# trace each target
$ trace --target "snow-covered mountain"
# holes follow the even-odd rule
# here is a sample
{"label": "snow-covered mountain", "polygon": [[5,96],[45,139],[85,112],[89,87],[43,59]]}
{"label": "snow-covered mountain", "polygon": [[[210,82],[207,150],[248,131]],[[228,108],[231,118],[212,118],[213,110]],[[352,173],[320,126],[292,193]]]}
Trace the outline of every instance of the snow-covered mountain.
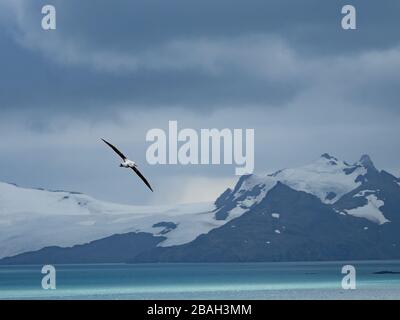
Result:
{"label": "snow-covered mountain", "polygon": [[201,233],[206,233],[212,229],[220,226],[226,222],[215,220],[213,212],[215,206],[211,203],[204,203],[170,206],[133,206],[110,203],[97,200],[86,195],[74,192],[40,190],[22,188],[12,184],[0,183],[0,258],[28,251],[38,250],[46,246],[58,246],[65,247],[82,244],[118,233],[139,232],[144,232],[156,235],[162,234],[166,238],[158,245],[162,246],[177,245],[192,241]]}
{"label": "snow-covered mountain", "polygon": [[[76,193],[25,189],[7,184],[0,184],[0,257],[11,256],[24,252],[35,251],[3,260],[7,263],[62,262],[190,261],[271,261],[294,260],[365,259],[375,258],[380,259],[400,258],[400,179],[384,171],[379,171],[368,156],[362,156],[358,162],[350,164],[324,153],[319,159],[308,165],[297,168],[281,170],[271,174],[242,176],[232,191],[228,189],[212,204],[202,204],[150,207],[129,206],[107,203]],[[115,255],[116,248],[121,248],[126,253]]]}
{"label": "snow-covered mountain", "polygon": [[154,248],[137,256],[133,261],[141,262],[178,261],[202,262],[207,261],[284,261],[382,259],[400,259],[400,190],[399,179],[384,171],[377,170],[368,156],[363,156],[356,164],[348,164],[325,153],[312,164],[294,169],[285,169],[272,174],[261,176],[242,176],[233,190],[227,189],[215,202],[217,219],[231,219],[231,214],[236,218],[185,245],[166,248]]}
{"label": "snow-covered mountain", "polygon": [[321,157],[311,164],[297,168],[280,170],[274,173],[262,176],[251,175],[242,177],[236,186],[234,190],[227,189],[216,202],[217,210],[216,215],[217,219],[225,219],[232,214],[236,215],[247,211],[264,199],[268,191],[272,189],[278,181],[297,191],[302,191],[317,196],[324,204],[334,204],[345,195],[354,190],[358,190],[357,194],[351,196],[367,199],[368,203],[363,206],[352,207],[338,206],[338,213],[363,217],[382,224],[388,221],[379,209],[384,205],[383,199],[377,197],[378,187],[378,183],[369,190],[364,187],[368,184],[369,177],[374,180],[377,175],[386,175],[388,178],[388,183],[391,187],[395,187],[399,185],[397,178],[383,171],[382,173],[378,172],[368,155],[364,155],[356,164],[349,164],[325,153]]}

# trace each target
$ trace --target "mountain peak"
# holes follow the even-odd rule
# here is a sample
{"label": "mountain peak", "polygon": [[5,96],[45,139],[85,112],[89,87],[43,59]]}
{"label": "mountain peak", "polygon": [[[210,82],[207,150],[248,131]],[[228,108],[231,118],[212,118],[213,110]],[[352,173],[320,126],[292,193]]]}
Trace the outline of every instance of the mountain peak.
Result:
{"label": "mountain peak", "polygon": [[359,161],[359,163],[365,167],[365,168],[370,169],[376,169],[369,155],[365,154],[363,155],[362,155]]}
{"label": "mountain peak", "polygon": [[321,158],[324,158],[328,160],[336,160],[337,162],[337,158],[334,157],[327,153],[325,153],[321,155]]}
{"label": "mountain peak", "polygon": [[337,158],[327,153],[325,153],[321,155],[317,162],[318,163],[323,163],[325,165],[327,164],[331,166],[337,166],[340,162]]}

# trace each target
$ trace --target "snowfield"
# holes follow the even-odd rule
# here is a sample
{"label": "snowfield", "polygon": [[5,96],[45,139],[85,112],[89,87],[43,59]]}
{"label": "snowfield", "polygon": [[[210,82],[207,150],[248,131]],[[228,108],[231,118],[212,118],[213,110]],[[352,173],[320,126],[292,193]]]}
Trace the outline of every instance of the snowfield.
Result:
{"label": "snowfield", "polygon": [[361,182],[356,180],[367,173],[367,169],[359,163],[351,165],[325,154],[314,162],[308,165],[291,169],[285,169],[263,176],[252,175],[244,181],[235,195],[235,199],[259,186],[261,190],[259,195],[255,197],[246,199],[243,207],[249,208],[254,205],[260,202],[271,189],[275,186],[278,181],[296,190],[306,192],[315,195],[323,202],[327,204],[331,204],[337,201],[340,197],[361,185]]}
{"label": "snowfield", "polygon": [[375,223],[377,223],[381,225],[385,223],[390,222],[383,214],[379,209],[384,205],[383,201],[378,199],[375,195],[368,195],[366,198],[368,202],[365,206],[364,206],[349,210],[345,210],[347,214],[352,215],[356,217],[365,218]]}
{"label": "snowfield", "polygon": [[56,192],[41,190],[21,188],[10,184],[0,183],[0,257],[10,256],[27,251],[37,250],[47,246],[55,246],[68,247],[78,244],[82,244],[118,233],[137,232],[147,232],[157,235],[165,229],[165,227],[153,227],[154,224],[161,222],[173,222],[177,227],[162,235],[168,238],[159,245],[164,246],[178,245],[192,241],[199,235],[222,225],[228,221],[215,220],[213,211],[215,206],[211,203],[204,203],[170,206],[132,206],[103,202],[82,194],[66,192]]}

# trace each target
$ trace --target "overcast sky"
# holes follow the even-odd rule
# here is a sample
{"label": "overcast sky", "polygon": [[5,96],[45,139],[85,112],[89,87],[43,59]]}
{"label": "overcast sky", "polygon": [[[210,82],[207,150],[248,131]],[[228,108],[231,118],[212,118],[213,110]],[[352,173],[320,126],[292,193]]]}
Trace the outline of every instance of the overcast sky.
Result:
{"label": "overcast sky", "polygon": [[[0,181],[14,182],[22,186],[80,191],[104,200],[135,204],[175,203],[212,200],[236,180],[233,166],[151,166],[146,163],[145,153],[149,143],[145,141],[147,130],[154,128],[167,129],[169,120],[178,120],[179,128],[255,128],[255,173],[263,173],[282,168],[307,164],[326,152],[349,162],[356,162],[362,154],[368,153],[379,168],[400,172],[400,105],[400,2],[396,0],[375,1],[357,0],[344,1],[192,0],[77,1],[0,0]],[[118,167],[118,158],[99,141],[100,136],[113,142],[138,163],[155,188],[153,195],[136,178]],[[357,8],[357,31],[341,30],[341,7],[349,2]],[[57,30],[44,32],[41,27],[41,7],[46,4],[54,4],[57,11]]]}

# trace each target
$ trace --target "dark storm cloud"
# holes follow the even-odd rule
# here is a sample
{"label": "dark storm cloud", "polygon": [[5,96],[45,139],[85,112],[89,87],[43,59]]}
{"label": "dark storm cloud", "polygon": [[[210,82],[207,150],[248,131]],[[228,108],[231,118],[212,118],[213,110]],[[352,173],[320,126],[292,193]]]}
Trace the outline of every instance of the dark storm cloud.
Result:
{"label": "dark storm cloud", "polygon": [[[116,108],[180,106],[195,109],[250,105],[284,106],[306,90],[320,83],[319,72],[323,78],[328,76],[330,57],[339,55],[350,58],[371,50],[387,50],[399,44],[398,32],[400,8],[398,1],[369,2],[356,0],[350,2],[358,8],[358,31],[345,33],[340,27],[340,10],[345,1],[276,1],[254,0],[250,1],[228,0],[211,1],[155,0],[117,1],[52,1],[57,9],[57,31],[45,33],[40,27],[40,8],[49,1],[7,1],[1,17],[3,27],[0,32],[1,62],[1,88],[0,103],[3,110],[32,110],[49,114],[62,112],[69,113],[77,109],[90,116],[114,112]],[[382,92],[394,101],[399,98],[398,91],[399,77],[386,78],[380,74],[379,84],[386,89]],[[350,79],[356,86],[348,98],[364,103],[364,90],[371,91],[367,84],[357,87],[357,79]],[[371,101],[380,101],[381,94],[371,94]],[[283,59],[278,55],[286,50],[288,57]],[[278,71],[271,71],[275,65]],[[384,85],[390,79],[391,85]],[[312,65],[319,61],[319,66]]]}
{"label": "dark storm cloud", "polygon": [[[386,0],[378,2],[361,0],[345,1],[333,1],[325,2],[317,0],[294,1],[290,0],[220,0],[216,1],[210,0],[172,0],[168,1],[158,0],[113,1],[111,5],[108,0],[90,1],[55,1],[56,6],[60,8],[59,15],[60,26],[59,31],[66,37],[99,48],[106,46],[119,50],[129,48],[136,50],[152,48],[156,45],[172,39],[184,39],[196,37],[210,37],[217,38],[259,33],[273,33],[282,35],[292,43],[329,54],[333,54],[343,50],[347,51],[391,46],[398,36],[396,32],[400,10],[400,3],[395,0]],[[359,30],[355,33],[345,33],[338,27],[340,19],[339,13],[342,6],[349,3],[355,5],[358,9]],[[45,1],[37,1],[34,10],[38,11]]]}
{"label": "dark storm cloud", "polygon": [[[103,199],[131,203],[155,203],[204,200],[199,185],[215,194],[207,200],[213,200],[227,187],[226,178],[234,178],[231,166],[149,166],[145,161],[146,133],[151,128],[166,128],[169,120],[179,120],[179,128],[254,128],[256,133],[256,173],[306,164],[325,151],[350,162],[356,161],[362,153],[369,153],[380,168],[397,168],[400,151],[399,141],[400,61],[400,2],[396,0],[377,1],[359,0],[340,1],[296,0],[95,0],[0,0],[0,137],[0,181],[12,181],[21,185],[81,191]],[[101,144],[100,137],[108,138],[135,159],[158,190],[151,196],[145,188],[138,188],[131,176],[118,169],[118,160]],[[42,4],[55,4],[57,11],[57,31],[44,32],[40,25]],[[345,31],[340,28],[341,6],[352,3],[357,9],[357,31]],[[189,191],[193,195],[187,199],[181,195]],[[28,159],[24,166],[20,167],[20,159]]]}

